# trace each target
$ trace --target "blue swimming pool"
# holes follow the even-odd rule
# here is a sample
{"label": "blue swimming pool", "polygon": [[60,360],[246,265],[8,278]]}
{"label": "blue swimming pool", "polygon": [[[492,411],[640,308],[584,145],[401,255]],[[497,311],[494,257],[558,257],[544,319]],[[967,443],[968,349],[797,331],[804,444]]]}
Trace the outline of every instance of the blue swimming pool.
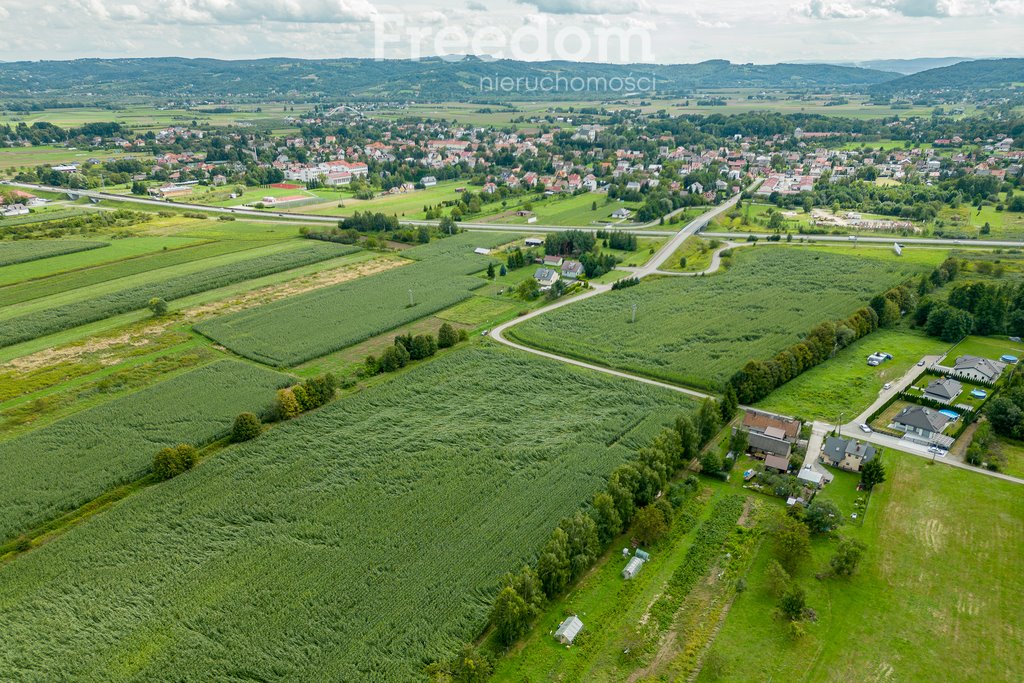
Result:
{"label": "blue swimming pool", "polygon": [[970,392],[971,396],[977,398],[981,399],[986,398],[987,394],[985,391],[979,389],[975,389]]}
{"label": "blue swimming pool", "polygon": [[948,417],[952,420],[955,420],[959,418],[959,414],[954,411],[946,409],[938,411],[942,414]]}

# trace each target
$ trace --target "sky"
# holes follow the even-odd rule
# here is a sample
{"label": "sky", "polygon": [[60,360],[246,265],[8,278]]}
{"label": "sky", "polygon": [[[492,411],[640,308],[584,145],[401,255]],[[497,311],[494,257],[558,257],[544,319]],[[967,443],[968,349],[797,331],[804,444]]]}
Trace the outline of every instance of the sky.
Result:
{"label": "sky", "polygon": [[1024,0],[712,0],[699,3],[686,0],[420,0],[414,3],[370,0],[4,0],[0,6],[0,61],[101,57],[210,57],[226,59],[269,57],[331,58],[342,57],[414,58],[429,55],[485,54],[527,60],[556,58],[602,62],[689,63],[712,59],[760,63],[795,61],[852,62],[879,59],[927,57],[1024,57]]}

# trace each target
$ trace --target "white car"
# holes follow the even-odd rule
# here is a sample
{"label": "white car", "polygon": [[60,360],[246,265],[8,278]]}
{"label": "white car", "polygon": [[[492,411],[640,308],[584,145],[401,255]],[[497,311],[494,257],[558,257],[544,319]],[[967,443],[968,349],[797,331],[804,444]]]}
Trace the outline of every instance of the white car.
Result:
{"label": "white car", "polygon": [[885,383],[883,386],[883,390],[888,390],[892,387],[891,383]]}
{"label": "white car", "polygon": [[933,445],[928,448],[928,452],[938,456],[943,457],[946,455],[946,450],[934,445]]}
{"label": "white car", "polygon": [[921,367],[925,365],[925,361],[923,360],[922,360],[917,363],[917,366]]}
{"label": "white car", "polygon": [[860,424],[859,427],[862,432],[867,433],[872,433],[873,430],[866,424]]}

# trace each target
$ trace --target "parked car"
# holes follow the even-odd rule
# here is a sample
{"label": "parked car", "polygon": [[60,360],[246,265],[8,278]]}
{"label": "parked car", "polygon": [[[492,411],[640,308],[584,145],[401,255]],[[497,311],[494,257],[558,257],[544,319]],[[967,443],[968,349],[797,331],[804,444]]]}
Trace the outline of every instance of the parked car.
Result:
{"label": "parked car", "polygon": [[925,365],[925,361],[923,360],[922,360],[917,363],[917,366],[922,367]]}
{"label": "parked car", "polygon": [[859,425],[860,430],[865,433],[872,433],[872,430],[873,431],[869,425],[863,423]]}
{"label": "parked car", "polygon": [[883,386],[883,390],[888,390],[892,387],[891,383],[885,383]]}
{"label": "parked car", "polygon": [[946,450],[936,445],[933,445],[928,448],[928,452],[938,456],[943,457],[946,455]]}

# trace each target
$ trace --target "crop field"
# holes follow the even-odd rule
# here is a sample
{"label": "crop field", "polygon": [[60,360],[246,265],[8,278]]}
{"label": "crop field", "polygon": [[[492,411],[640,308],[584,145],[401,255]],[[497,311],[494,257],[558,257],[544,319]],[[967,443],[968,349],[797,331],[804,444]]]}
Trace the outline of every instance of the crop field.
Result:
{"label": "crop field", "polygon": [[[255,441],[222,451],[190,473],[137,494],[84,525],[0,568],[0,669],[18,678],[146,679],[171,670],[179,680],[222,680],[230,678],[412,680],[428,660],[447,657],[481,631],[499,576],[532,557],[557,521],[590,497],[611,470],[634,452],[623,445],[652,412],[669,417],[694,407],[684,396],[494,347],[462,350],[411,370],[403,378],[348,397],[275,428]],[[550,413],[536,406],[558,406],[560,428],[551,430]],[[437,430],[437,415],[445,415],[445,429]]]}
{"label": "crop field", "polygon": [[123,239],[114,239],[109,242],[109,246],[99,249],[94,249],[22,263],[0,267],[0,287],[27,280],[46,277],[55,274],[131,258],[165,249],[169,250],[198,243],[197,239],[143,236]]}
{"label": "crop field", "polygon": [[233,253],[268,245],[266,242],[221,241],[193,245],[187,242],[179,248],[147,254],[113,263],[54,275],[0,288],[0,306],[6,306],[112,281],[139,274],[151,273],[160,269],[198,261],[215,256]]}
{"label": "crop field", "polygon": [[0,149],[0,170],[15,169],[23,167],[33,167],[39,165],[54,165],[76,163],[82,163],[91,158],[98,158],[102,160],[128,158],[143,160],[150,157],[144,154],[128,153],[121,149],[107,150],[85,149],[80,150],[73,148],[42,145],[44,146],[6,148]]}
{"label": "crop field", "polygon": [[241,260],[183,275],[174,275],[126,289],[117,289],[88,299],[73,301],[19,315],[17,308],[10,308],[14,315],[3,320],[3,326],[0,330],[0,348],[123,313],[144,308],[152,297],[160,297],[169,301],[205,291],[326,260],[356,251],[356,248],[323,242],[311,242],[298,248]]}
{"label": "crop field", "polygon": [[292,383],[287,376],[246,363],[224,360],[177,376],[143,390],[74,415],[20,437],[0,442],[0,543],[39,523],[87,502],[113,486],[137,478],[147,471],[158,449],[180,443],[204,444],[226,434],[234,417],[242,411],[263,412],[272,405],[276,389]]}
{"label": "crop field", "polygon": [[276,366],[294,365],[336,351],[424,316],[430,315],[470,297],[473,289],[483,286],[483,280],[459,274],[446,260],[438,263],[414,263],[399,268],[209,320],[196,326],[197,331],[245,357]]}
{"label": "crop field", "polygon": [[402,267],[281,300],[259,307],[211,319],[196,326],[197,331],[242,356],[278,367],[291,366],[334,352],[447,308],[469,298],[474,290],[484,286],[486,280],[468,276],[483,269],[491,259],[472,253],[474,246],[489,248],[509,242],[509,235],[465,233],[403,251],[404,256],[420,260]]}
{"label": "crop field", "polygon": [[[849,258],[822,252],[769,247],[736,249],[732,268],[709,277],[649,279],[640,285],[591,298],[530,320],[510,329],[508,335],[523,343],[546,350],[669,381],[717,390],[747,360],[767,358],[797,340],[819,321],[844,318],[877,294],[922,271],[916,264],[868,258]],[[637,305],[636,323],[631,323],[631,306]]]}
{"label": "crop field", "polygon": [[108,243],[96,241],[72,240],[20,240],[9,242],[0,242],[0,267],[22,263],[109,246]]}
{"label": "crop field", "polygon": [[798,640],[789,636],[783,622],[772,616],[777,602],[767,588],[764,568],[773,555],[765,542],[747,577],[747,589],[738,595],[708,656],[716,662],[713,673],[707,666],[697,679],[698,683],[754,681],[1016,681],[1024,667],[1024,635],[1018,625],[1024,609],[1024,559],[1019,551],[1024,540],[1024,510],[1019,485],[928,462],[920,458],[889,452],[884,459],[889,479],[873,493],[863,526],[846,525],[840,533],[865,541],[868,548],[858,572],[852,578],[817,580],[814,575],[826,566],[835,544],[821,538],[812,543],[812,558],[793,578],[807,593],[807,605],[817,611],[816,623],[806,622],[806,635]]}

